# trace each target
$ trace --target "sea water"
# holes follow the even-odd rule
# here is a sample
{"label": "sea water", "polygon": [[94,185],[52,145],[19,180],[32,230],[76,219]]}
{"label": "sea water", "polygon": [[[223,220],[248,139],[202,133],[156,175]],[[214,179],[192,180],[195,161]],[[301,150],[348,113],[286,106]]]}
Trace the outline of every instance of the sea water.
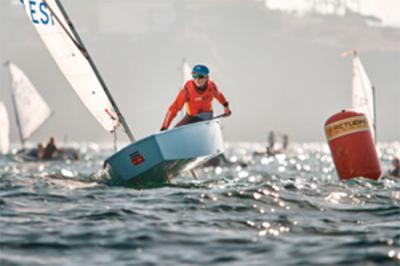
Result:
{"label": "sea water", "polygon": [[[169,184],[160,188],[138,190],[130,188],[103,185],[100,171],[104,159],[112,153],[112,149],[102,149],[95,145],[81,144],[80,161],[24,163],[14,161],[12,156],[0,157],[0,265],[223,265],[400,265],[400,178],[384,176],[378,181],[359,178],[348,181],[339,181],[328,148],[325,144],[313,143],[292,145],[287,153],[270,156],[254,155],[254,151],[264,148],[262,144],[252,143],[232,143],[227,145],[225,156],[236,163],[232,165],[196,169],[197,179],[184,172]],[[400,151],[400,143],[379,144],[379,155],[384,173],[391,167],[391,158]]]}

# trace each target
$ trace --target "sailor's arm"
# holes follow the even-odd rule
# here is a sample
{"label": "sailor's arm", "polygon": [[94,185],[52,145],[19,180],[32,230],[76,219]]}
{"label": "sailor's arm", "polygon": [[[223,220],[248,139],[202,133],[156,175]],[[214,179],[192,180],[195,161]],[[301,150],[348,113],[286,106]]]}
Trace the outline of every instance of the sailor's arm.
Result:
{"label": "sailor's arm", "polygon": [[213,90],[213,94],[216,99],[217,99],[220,104],[224,106],[224,112],[226,116],[228,116],[232,113],[229,107],[229,103],[226,99],[222,92],[219,91],[218,88],[214,82]]}
{"label": "sailor's arm", "polygon": [[184,104],[186,99],[185,94],[185,90],[183,89],[181,89],[177,97],[170,107],[169,108],[167,113],[164,119],[161,129],[161,131],[168,129],[168,128],[178,112],[181,110]]}

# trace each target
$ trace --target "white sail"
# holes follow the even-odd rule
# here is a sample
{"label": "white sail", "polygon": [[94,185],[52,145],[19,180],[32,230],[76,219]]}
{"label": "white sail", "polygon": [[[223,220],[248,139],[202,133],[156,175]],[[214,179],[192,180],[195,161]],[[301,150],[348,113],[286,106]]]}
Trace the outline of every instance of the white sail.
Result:
{"label": "white sail", "polygon": [[10,143],[9,128],[9,120],[7,111],[5,106],[3,102],[0,102],[0,152],[3,154],[7,154],[9,150]]}
{"label": "white sail", "polygon": [[[184,57],[182,67],[182,79],[183,81],[182,86],[184,86],[188,80],[192,79],[191,68],[189,64]],[[182,118],[184,117],[186,112],[185,113],[187,103],[185,103],[185,107],[180,110],[179,113],[179,117]],[[181,89],[180,87],[179,89]]]}
{"label": "white sail", "polygon": [[23,140],[27,139],[48,119],[51,114],[51,110],[47,104],[24,73],[13,63],[9,62],[8,65],[11,77],[13,98],[18,118],[18,122],[21,132],[21,136]]}
{"label": "white sail", "polygon": [[118,119],[118,117],[112,105],[94,71],[89,61],[78,47],[79,41],[71,28],[69,27],[63,14],[55,0],[23,0],[25,10],[27,15],[39,34],[61,71],[87,108],[103,127],[106,131],[111,131],[120,125]]}
{"label": "white sail", "polygon": [[191,68],[187,61],[185,60],[184,59],[182,70],[184,84],[189,80],[192,78],[191,72]]}
{"label": "white sail", "polygon": [[371,130],[372,135],[375,136],[375,125],[374,102],[373,87],[370,81],[362,64],[360,59],[354,51],[353,64],[353,68],[352,91],[352,106],[356,111],[364,113],[367,117]]}

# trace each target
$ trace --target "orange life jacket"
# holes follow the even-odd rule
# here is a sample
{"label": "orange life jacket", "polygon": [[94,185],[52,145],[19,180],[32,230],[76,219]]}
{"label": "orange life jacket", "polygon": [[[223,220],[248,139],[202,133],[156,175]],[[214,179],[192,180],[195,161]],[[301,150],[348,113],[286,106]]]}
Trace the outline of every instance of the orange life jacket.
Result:
{"label": "orange life jacket", "polygon": [[177,97],[173,103],[169,108],[169,110],[164,120],[163,127],[168,128],[173,119],[176,115],[178,111],[180,111],[186,102],[186,113],[191,116],[195,116],[199,114],[204,112],[208,112],[212,111],[212,102],[215,97],[222,105],[227,106],[227,102],[224,96],[218,89],[216,85],[212,80],[208,80],[206,84],[206,89],[202,91],[198,89],[193,80],[188,80],[180,91]]}

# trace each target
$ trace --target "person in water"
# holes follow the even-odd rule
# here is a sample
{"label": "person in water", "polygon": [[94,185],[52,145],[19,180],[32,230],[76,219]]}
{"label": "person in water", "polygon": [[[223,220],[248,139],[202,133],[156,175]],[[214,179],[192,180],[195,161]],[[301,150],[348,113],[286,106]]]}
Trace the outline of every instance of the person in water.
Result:
{"label": "person in water", "polygon": [[209,70],[207,66],[203,65],[195,65],[192,70],[192,75],[193,79],[187,81],[183,87],[179,92],[177,97],[169,108],[161,127],[161,131],[167,130],[178,112],[181,110],[186,102],[186,114],[181,121],[178,122],[175,127],[178,127],[183,125],[202,121],[211,119],[213,116],[213,111],[212,102],[215,97],[220,104],[224,106],[224,114],[227,116],[231,115],[231,111],[229,107],[229,104],[225,97],[219,90],[216,84],[209,79]]}
{"label": "person in water", "polygon": [[389,175],[392,176],[396,177],[400,177],[400,158],[394,158],[392,162],[394,167],[394,169],[390,171],[389,170]]}
{"label": "person in water", "polygon": [[55,146],[55,141],[54,137],[51,137],[45,148],[44,147],[43,159],[50,159],[54,158],[57,154],[58,153],[58,149],[56,145]]}

